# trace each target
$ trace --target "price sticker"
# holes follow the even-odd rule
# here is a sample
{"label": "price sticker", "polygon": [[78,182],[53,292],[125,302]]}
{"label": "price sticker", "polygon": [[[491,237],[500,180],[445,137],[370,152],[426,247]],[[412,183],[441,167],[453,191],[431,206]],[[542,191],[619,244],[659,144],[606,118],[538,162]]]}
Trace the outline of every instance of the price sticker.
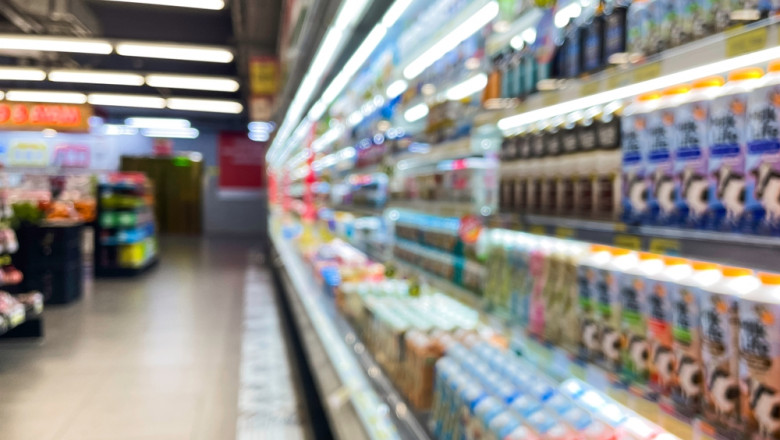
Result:
{"label": "price sticker", "polygon": [[547,231],[545,226],[539,225],[534,225],[529,228],[529,232],[532,234],[539,235],[547,235]]}
{"label": "price sticker", "polygon": [[658,62],[654,62],[637,68],[634,72],[634,81],[636,83],[650,80],[660,76],[661,72],[661,64]]}
{"label": "price sticker", "polygon": [[574,229],[566,227],[557,227],[555,231],[555,236],[562,239],[570,239],[575,238],[576,232]]}
{"label": "price sticker", "polygon": [[733,57],[756,51],[767,47],[768,35],[767,27],[761,27],[759,28],[745,32],[741,32],[738,34],[727,38],[726,43],[726,57]]}
{"label": "price sticker", "polygon": [[623,234],[619,234],[614,237],[614,245],[617,247],[624,248],[632,250],[637,251],[641,250],[641,238],[638,236]]}
{"label": "price sticker", "polygon": [[679,240],[673,239],[669,239],[655,238],[650,241],[649,247],[649,251],[653,253],[669,255],[679,255],[681,250],[681,244]]}

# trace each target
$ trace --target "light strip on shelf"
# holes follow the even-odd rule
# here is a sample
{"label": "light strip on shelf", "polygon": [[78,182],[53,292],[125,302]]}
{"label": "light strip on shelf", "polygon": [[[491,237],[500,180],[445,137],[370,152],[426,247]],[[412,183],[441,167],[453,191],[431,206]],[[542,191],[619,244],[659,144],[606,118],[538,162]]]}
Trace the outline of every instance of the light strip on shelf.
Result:
{"label": "light strip on shelf", "polygon": [[93,93],[88,95],[88,102],[93,105],[127,107],[142,108],[161,109],[165,108],[166,102],[164,98],[156,96],[144,95],[116,94]]}
{"label": "light strip on shelf", "polygon": [[419,75],[443,56],[457,47],[458,45],[483,28],[497,16],[499,12],[499,6],[497,1],[491,0],[481,8],[474,14],[469,16],[467,19],[444,36],[405,67],[403,71],[404,76],[409,80],[413,79]]}
{"label": "light strip on shelf", "polygon": [[381,23],[385,28],[390,29],[400,18],[406,10],[411,4],[413,0],[396,0],[390,7],[386,12],[382,18]]}
{"label": "light strip on shelf", "polygon": [[190,75],[160,74],[150,74],[146,76],[146,84],[152,87],[181,89],[227,92],[236,92],[240,87],[239,82],[234,79],[225,77],[194,76]]}
{"label": "light strip on shelf", "polygon": [[136,86],[141,86],[145,83],[143,76],[129,72],[95,71],[89,71],[60,69],[49,72],[48,77],[50,81],[59,82],[98,84]]}
{"label": "light strip on shelf", "polygon": [[429,108],[426,104],[422,103],[417,105],[410,108],[404,113],[404,117],[408,123],[414,122],[419,120],[427,116],[429,112]]}
{"label": "light strip on shelf", "polygon": [[32,81],[43,81],[46,77],[46,73],[42,70],[33,68],[19,67],[2,67],[0,70],[0,80]]}
{"label": "light strip on shelf", "polygon": [[454,86],[447,90],[446,94],[447,100],[460,100],[471,96],[483,90],[487,86],[488,78],[486,74],[482,73],[474,76]]}
{"label": "light strip on shelf", "polygon": [[83,104],[87,102],[86,94],[74,92],[54,91],[24,90],[10,90],[5,94],[5,99],[9,101],[24,102],[58,103],[69,104]]}
{"label": "light strip on shelf", "polygon": [[325,149],[338,139],[342,135],[344,131],[343,127],[340,124],[333,127],[326,132],[319,138],[315,140],[312,144],[312,148],[315,152],[319,152]]}
{"label": "light strip on shelf", "polygon": [[386,91],[386,95],[389,99],[393,99],[401,95],[407,90],[408,86],[408,82],[402,79],[400,79],[395,81],[389,85]]}
{"label": "light strip on shelf", "polygon": [[113,46],[106,40],[86,39],[67,37],[45,36],[38,36],[7,34],[0,34],[0,50],[42,51],[51,52],[83,53],[92,54],[110,54],[113,50]]}
{"label": "light strip on shelf", "polygon": [[172,129],[182,129],[191,127],[190,121],[185,119],[171,118],[158,118],[136,117],[133,117],[125,119],[125,125],[136,128]]}
{"label": "light strip on shelf", "polygon": [[196,139],[199,135],[199,130],[192,128],[170,129],[163,129],[154,128],[150,129],[142,129],[142,135],[146,137],[157,138],[167,138],[190,139]]}
{"label": "light strip on shelf", "polygon": [[121,3],[128,3],[145,4],[157,6],[164,6],[189,8],[213,10],[220,10],[224,8],[225,4],[223,0],[103,0],[106,1]]}
{"label": "light strip on shelf", "polygon": [[240,114],[243,110],[243,105],[237,101],[223,100],[197,99],[187,98],[169,98],[167,101],[167,108],[174,110],[194,111],[235,114]]}
{"label": "light strip on shelf", "polygon": [[502,119],[498,123],[498,127],[505,132],[510,130],[556,116],[633,97],[649,91],[660,90],[676,85],[742,68],[764,63],[780,58],[780,46],[774,47],[692,68],[626,86],[526,112]]}
{"label": "light strip on shelf", "polygon": [[233,61],[234,57],[232,51],[222,47],[206,46],[200,46],[177,44],[133,42],[117,42],[116,49],[117,54],[124,56],[150,58],[221,63],[228,63]]}

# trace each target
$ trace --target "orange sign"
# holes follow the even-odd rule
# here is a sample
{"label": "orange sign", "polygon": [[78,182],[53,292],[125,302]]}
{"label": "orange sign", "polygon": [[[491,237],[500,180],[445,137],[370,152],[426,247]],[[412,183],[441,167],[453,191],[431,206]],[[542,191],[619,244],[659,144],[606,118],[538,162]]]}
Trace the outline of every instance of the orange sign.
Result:
{"label": "orange sign", "polygon": [[48,128],[68,132],[89,132],[89,119],[93,114],[92,108],[87,105],[54,104],[32,103],[15,103],[0,101],[0,130],[17,131],[36,131]]}

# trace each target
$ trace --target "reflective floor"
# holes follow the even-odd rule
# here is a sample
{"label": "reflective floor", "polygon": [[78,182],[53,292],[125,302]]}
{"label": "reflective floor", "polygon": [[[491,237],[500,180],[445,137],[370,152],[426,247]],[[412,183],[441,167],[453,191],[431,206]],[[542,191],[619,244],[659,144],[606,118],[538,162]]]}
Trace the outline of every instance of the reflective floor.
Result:
{"label": "reflective floor", "polygon": [[163,240],[161,263],[154,271],[135,279],[99,280],[89,287],[86,297],[73,305],[48,307],[44,313],[46,337],[38,342],[0,341],[0,439],[9,440],[194,440],[306,438],[304,412],[293,389],[295,369],[289,364],[268,273],[259,264],[251,241],[232,239],[175,239]]}

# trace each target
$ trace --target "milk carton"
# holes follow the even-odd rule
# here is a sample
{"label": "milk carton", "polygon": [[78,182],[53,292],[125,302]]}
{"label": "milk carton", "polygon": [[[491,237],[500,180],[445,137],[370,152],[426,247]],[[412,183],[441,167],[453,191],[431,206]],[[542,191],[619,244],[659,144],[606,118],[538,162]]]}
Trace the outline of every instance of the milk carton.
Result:
{"label": "milk carton", "polygon": [[710,213],[709,211],[708,228],[730,231],[740,229],[745,211],[746,184],[745,167],[747,131],[747,108],[749,96],[763,74],[762,69],[752,68],[737,71],[730,74],[728,83],[720,89],[720,93],[712,102],[710,107],[709,128],[711,136],[709,144],[709,162],[708,171],[710,180],[709,191]]}
{"label": "milk carton", "polygon": [[746,171],[746,199],[745,232],[776,233],[780,232],[780,61],[770,64],[769,72],[761,81],[758,87],[751,92],[748,102],[748,122]]}
{"label": "milk carton", "polygon": [[739,362],[739,299],[760,286],[760,282],[749,269],[727,267],[722,269],[723,278],[708,288],[700,290],[702,339],[702,362],[704,366],[705,399],[703,405],[703,414],[706,421],[727,438],[744,438],[744,425],[741,420],[740,407]]}
{"label": "milk carton", "polygon": [[659,105],[655,111],[648,113],[648,137],[649,141],[646,159],[647,163],[646,170],[648,180],[649,208],[649,223],[661,225],[671,225],[677,222],[678,215],[675,195],[674,172],[675,159],[674,155],[676,142],[675,131],[675,118],[678,104],[684,100],[690,89],[686,86],[677,86],[665,91]]}
{"label": "milk carton", "polygon": [[599,323],[596,313],[598,291],[607,289],[607,273],[605,268],[612,257],[608,247],[599,245],[592,245],[589,253],[582,261],[577,270],[577,275],[579,291],[578,312],[580,323],[579,328],[581,336],[579,354],[582,359],[594,361],[598,358],[601,352],[599,341]]}
{"label": "milk carton", "polygon": [[708,200],[709,187],[708,166],[709,113],[711,101],[718,93],[724,81],[719,77],[712,77],[694,83],[690,93],[678,104],[675,114],[676,143],[674,147],[674,176],[676,203],[676,209],[678,213],[678,224],[696,228],[704,228],[710,206]]}
{"label": "milk carton", "polygon": [[622,142],[622,154],[623,214],[623,220],[628,223],[640,223],[647,218],[649,211],[649,193],[648,182],[646,178],[647,164],[647,152],[649,141],[648,120],[651,113],[660,105],[660,93],[650,93],[641,96],[632,104],[626,108],[624,116],[621,120]]}
{"label": "milk carton", "polygon": [[600,351],[599,363],[612,373],[620,373],[622,362],[623,341],[621,324],[622,314],[622,290],[632,287],[631,275],[625,275],[639,264],[639,259],[637,254],[626,249],[610,248],[611,259],[605,268],[604,279],[605,283],[604,288],[598,290],[596,300],[596,320],[598,324],[598,344]]}
{"label": "milk carton", "polygon": [[739,302],[740,332],[739,344],[743,418],[750,431],[756,434],[754,438],[762,440],[780,440],[780,274],[760,274],[761,287],[743,296]]}

